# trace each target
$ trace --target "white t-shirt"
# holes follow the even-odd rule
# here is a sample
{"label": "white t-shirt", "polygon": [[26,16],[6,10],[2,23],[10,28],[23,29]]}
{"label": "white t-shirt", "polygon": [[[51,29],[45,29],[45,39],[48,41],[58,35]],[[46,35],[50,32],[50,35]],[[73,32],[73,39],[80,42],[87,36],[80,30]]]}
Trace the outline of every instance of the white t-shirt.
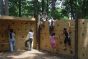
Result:
{"label": "white t-shirt", "polygon": [[50,27],[52,22],[53,20],[53,26],[54,26],[56,21],[52,19],[50,19],[49,21],[48,19],[49,25]]}
{"label": "white t-shirt", "polygon": [[33,35],[34,33],[33,32],[29,32],[29,38],[32,38],[33,40]]}

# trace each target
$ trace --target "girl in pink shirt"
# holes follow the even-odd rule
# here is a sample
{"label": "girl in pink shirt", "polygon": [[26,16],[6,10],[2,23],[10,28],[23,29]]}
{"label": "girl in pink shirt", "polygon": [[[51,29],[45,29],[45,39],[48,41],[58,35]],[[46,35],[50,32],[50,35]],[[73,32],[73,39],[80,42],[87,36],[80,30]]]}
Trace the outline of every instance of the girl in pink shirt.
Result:
{"label": "girl in pink shirt", "polygon": [[55,48],[55,33],[52,33],[50,37],[50,41],[52,49],[53,48]]}

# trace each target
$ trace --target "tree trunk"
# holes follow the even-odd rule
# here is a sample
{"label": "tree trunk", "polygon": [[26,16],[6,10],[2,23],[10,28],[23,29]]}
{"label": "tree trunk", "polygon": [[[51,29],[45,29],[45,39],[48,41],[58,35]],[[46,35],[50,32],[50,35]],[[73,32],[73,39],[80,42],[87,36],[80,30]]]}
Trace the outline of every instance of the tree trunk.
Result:
{"label": "tree trunk", "polygon": [[0,0],[0,15],[4,15],[4,5],[3,0]]}
{"label": "tree trunk", "polygon": [[8,0],[5,0],[5,6],[4,4],[5,14],[3,15],[7,15],[5,16],[9,15],[8,4]]}
{"label": "tree trunk", "polygon": [[42,0],[42,15],[45,10],[45,0]]}
{"label": "tree trunk", "polygon": [[21,14],[21,0],[19,0],[19,17],[23,16]]}
{"label": "tree trunk", "polygon": [[49,8],[49,0],[47,0],[47,6],[46,11],[48,16],[48,10],[49,12],[48,8],[49,10],[48,6]]}
{"label": "tree trunk", "polygon": [[52,7],[51,11],[52,9],[51,14],[53,18],[54,18],[55,6],[55,4],[57,0],[52,0],[51,7],[52,5]]}

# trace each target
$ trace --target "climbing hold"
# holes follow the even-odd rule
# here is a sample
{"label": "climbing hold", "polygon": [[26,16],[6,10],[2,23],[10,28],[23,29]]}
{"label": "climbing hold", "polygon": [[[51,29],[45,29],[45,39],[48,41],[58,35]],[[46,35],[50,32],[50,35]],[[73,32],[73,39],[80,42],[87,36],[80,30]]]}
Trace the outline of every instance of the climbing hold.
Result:
{"label": "climbing hold", "polygon": [[70,53],[73,54],[73,51],[71,49]]}
{"label": "climbing hold", "polygon": [[84,36],[84,33],[82,33],[82,36]]}
{"label": "climbing hold", "polygon": [[83,55],[84,56],[85,56],[84,52]]}
{"label": "climbing hold", "polygon": [[85,22],[81,23],[84,24],[84,23]]}
{"label": "climbing hold", "polygon": [[60,44],[62,44],[62,41],[60,41]]}

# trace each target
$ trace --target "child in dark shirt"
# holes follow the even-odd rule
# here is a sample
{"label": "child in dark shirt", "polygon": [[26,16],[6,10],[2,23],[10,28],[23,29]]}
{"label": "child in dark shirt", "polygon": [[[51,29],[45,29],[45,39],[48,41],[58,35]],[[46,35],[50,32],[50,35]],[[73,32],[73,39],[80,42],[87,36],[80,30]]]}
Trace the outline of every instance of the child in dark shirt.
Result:
{"label": "child in dark shirt", "polygon": [[[65,50],[67,49],[67,45],[71,50],[71,44],[70,34],[67,30],[67,28],[64,28],[63,32],[65,37],[64,41],[65,47],[64,51]],[[72,52],[73,51],[71,51],[71,52]]]}
{"label": "child in dark shirt", "polygon": [[64,30],[65,39],[64,42],[66,47],[66,44],[70,46],[71,46],[71,42],[69,33],[65,27]]}

